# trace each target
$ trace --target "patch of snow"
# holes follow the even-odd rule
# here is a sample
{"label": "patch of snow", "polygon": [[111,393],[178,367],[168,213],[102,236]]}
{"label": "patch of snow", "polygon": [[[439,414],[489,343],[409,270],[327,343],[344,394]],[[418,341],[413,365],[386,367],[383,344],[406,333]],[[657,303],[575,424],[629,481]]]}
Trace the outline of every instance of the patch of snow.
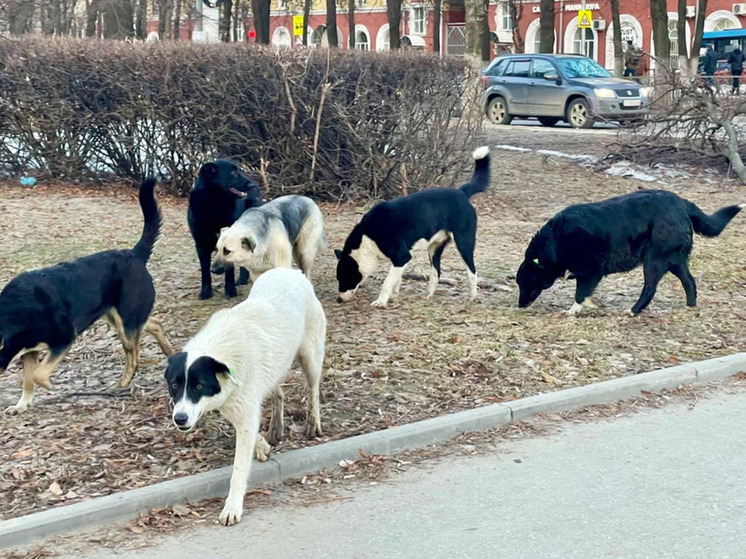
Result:
{"label": "patch of snow", "polygon": [[507,150],[510,151],[529,152],[533,151],[532,149],[523,147],[508,145],[500,144],[493,146],[497,149]]}
{"label": "patch of snow", "polygon": [[605,173],[612,176],[617,176],[627,178],[632,178],[646,182],[650,182],[658,180],[658,177],[642,172],[634,168],[632,163],[625,161],[619,161],[604,171]]}

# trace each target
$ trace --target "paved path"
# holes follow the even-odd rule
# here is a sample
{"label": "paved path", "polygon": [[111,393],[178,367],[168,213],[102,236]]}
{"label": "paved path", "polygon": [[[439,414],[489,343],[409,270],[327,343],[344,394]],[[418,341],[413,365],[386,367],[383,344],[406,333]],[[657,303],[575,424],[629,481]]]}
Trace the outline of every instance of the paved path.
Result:
{"label": "paved path", "polygon": [[506,443],[502,451],[489,456],[465,457],[415,467],[394,481],[349,492],[355,498],[303,508],[282,507],[246,512],[242,523],[233,529],[207,525],[193,532],[164,536],[157,547],[118,555],[102,550],[83,559],[103,559],[112,557],[174,559],[302,558],[347,559],[380,558],[623,559],[741,559],[746,557],[746,395],[721,393],[712,399],[700,400],[692,410],[682,403],[608,421],[566,426],[561,434]]}

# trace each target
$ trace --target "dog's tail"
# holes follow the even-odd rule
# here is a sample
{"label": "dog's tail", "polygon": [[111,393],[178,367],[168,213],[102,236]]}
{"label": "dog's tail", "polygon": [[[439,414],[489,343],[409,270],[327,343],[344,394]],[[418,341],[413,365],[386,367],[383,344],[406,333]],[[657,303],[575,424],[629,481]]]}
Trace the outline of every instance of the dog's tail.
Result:
{"label": "dog's tail", "polygon": [[133,252],[137,258],[147,263],[152,253],[153,248],[160,234],[162,223],[162,216],[154,192],[156,181],[154,178],[148,178],[141,185],[139,191],[139,201],[144,217],[144,222],[143,231],[140,239],[134,247]]}
{"label": "dog's tail", "polygon": [[708,216],[692,202],[686,201],[689,215],[694,231],[699,234],[709,237],[714,237],[719,235],[729,223],[746,205],[746,204],[734,205],[724,207],[713,214]]}
{"label": "dog's tail", "polygon": [[473,151],[473,158],[475,161],[475,167],[473,175],[470,181],[459,188],[469,198],[475,194],[483,192],[489,187],[490,181],[490,155],[488,146],[482,146]]}

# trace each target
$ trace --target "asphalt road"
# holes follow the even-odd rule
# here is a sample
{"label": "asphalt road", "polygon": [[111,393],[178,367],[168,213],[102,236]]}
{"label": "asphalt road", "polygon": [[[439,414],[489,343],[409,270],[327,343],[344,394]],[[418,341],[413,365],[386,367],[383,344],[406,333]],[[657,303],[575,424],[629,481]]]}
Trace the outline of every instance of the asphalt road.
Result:
{"label": "asphalt road", "polygon": [[390,482],[351,491],[351,500],[326,503],[306,508],[280,507],[246,512],[243,521],[237,527],[204,526],[193,532],[167,535],[159,539],[156,547],[130,552],[94,551],[80,558],[236,559],[248,557],[287,558],[402,558],[649,559],[721,559],[746,557],[746,533],[744,529],[746,442],[743,426],[746,407],[746,394],[719,393],[692,406],[682,403],[594,423],[568,424],[559,434],[505,443],[498,453],[421,464]]}

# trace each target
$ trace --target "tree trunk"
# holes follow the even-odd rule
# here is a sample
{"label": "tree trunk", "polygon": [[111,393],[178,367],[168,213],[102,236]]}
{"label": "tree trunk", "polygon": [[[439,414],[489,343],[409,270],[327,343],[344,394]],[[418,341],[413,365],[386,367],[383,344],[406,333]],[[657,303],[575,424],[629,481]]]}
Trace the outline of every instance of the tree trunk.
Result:
{"label": "tree trunk", "polygon": [[554,0],[541,0],[540,7],[540,53],[552,53],[554,49],[555,32],[554,31],[555,16],[554,7]]}
{"label": "tree trunk", "polygon": [[653,26],[653,31],[656,62],[656,82],[660,83],[667,80],[667,75],[670,68],[670,42],[668,34],[668,20],[666,0],[650,0],[650,9]]}
{"label": "tree trunk", "polygon": [[14,35],[21,35],[29,32],[33,29],[34,2],[26,0],[15,0],[10,2],[6,9],[6,15],[8,22],[9,32]]}
{"label": "tree trunk", "polygon": [[99,5],[99,0],[90,0],[86,6],[86,18],[85,37],[91,38],[96,36],[96,24],[98,15]]}
{"label": "tree trunk", "polygon": [[466,37],[465,54],[473,57],[479,61],[489,60],[489,30],[487,18],[487,8],[488,4],[487,0],[465,0]]}
{"label": "tree trunk", "polygon": [[400,31],[401,21],[401,0],[386,0],[388,23],[389,23],[390,45],[390,50],[399,50],[401,45],[400,39],[401,35]]}
{"label": "tree trunk", "polygon": [[329,47],[338,47],[338,41],[336,19],[336,0],[326,0],[326,31],[327,43]]}
{"label": "tree trunk", "polygon": [[302,40],[304,46],[308,46],[308,27],[310,15],[312,0],[304,0],[303,26],[303,31]]}
{"label": "tree trunk", "polygon": [[270,29],[270,0],[252,0],[252,11],[254,18],[254,25],[256,33],[256,43],[268,45],[270,41],[269,33]]}
{"label": "tree trunk", "polygon": [[137,12],[135,22],[136,34],[137,38],[143,40],[147,38],[148,32],[147,24],[148,18],[148,0],[137,0]]}
{"label": "tree trunk", "polygon": [[349,40],[348,45],[350,50],[354,50],[356,46],[355,17],[355,4],[356,0],[348,0],[348,26]]}
{"label": "tree trunk", "polygon": [[133,20],[133,11],[132,6],[129,0],[110,0],[104,6],[104,37],[108,39],[125,39],[132,38],[134,29]]}
{"label": "tree trunk", "polygon": [[240,0],[236,0],[234,4],[233,25],[233,42],[243,42],[243,37],[239,37],[239,30],[241,19],[241,4]]}
{"label": "tree trunk", "polygon": [[158,6],[159,10],[158,27],[159,36],[162,40],[171,38],[171,33],[172,29],[170,23],[173,4],[173,0],[158,0],[159,4]]}
{"label": "tree trunk", "polygon": [[232,4],[232,0],[223,0],[221,7],[222,7],[222,13],[220,14],[219,29],[220,40],[223,42],[230,42],[231,30]]}
{"label": "tree trunk", "polygon": [[678,68],[683,72],[688,71],[688,46],[686,38],[686,18],[687,0],[678,0],[677,11],[678,16],[677,23],[678,62]]}
{"label": "tree trunk", "polygon": [[512,30],[512,35],[515,53],[525,53],[525,41],[521,33],[519,26],[520,21],[523,15],[523,0],[509,0],[508,7]]}
{"label": "tree trunk", "polygon": [[[614,74],[618,77],[622,77],[624,72],[623,47],[622,43],[619,4],[619,0],[611,0],[612,23],[613,29],[614,68]],[[641,45],[634,45],[637,47],[641,47]]]}
{"label": "tree trunk", "polygon": [[172,37],[175,41],[180,39],[181,24],[182,8],[182,0],[175,0],[174,13],[172,27]]}
{"label": "tree trunk", "polygon": [[442,0],[433,0],[433,52],[439,54],[441,49],[440,39],[442,23]]}
{"label": "tree trunk", "polygon": [[689,67],[690,65],[690,73],[696,76],[699,59],[699,54],[702,43],[702,40],[708,0],[698,0],[695,23],[695,29],[692,48],[690,54]]}

